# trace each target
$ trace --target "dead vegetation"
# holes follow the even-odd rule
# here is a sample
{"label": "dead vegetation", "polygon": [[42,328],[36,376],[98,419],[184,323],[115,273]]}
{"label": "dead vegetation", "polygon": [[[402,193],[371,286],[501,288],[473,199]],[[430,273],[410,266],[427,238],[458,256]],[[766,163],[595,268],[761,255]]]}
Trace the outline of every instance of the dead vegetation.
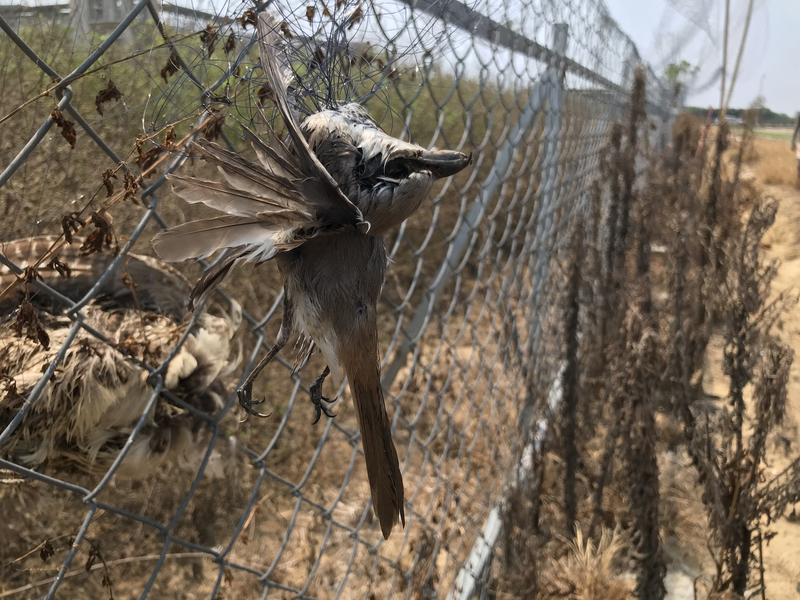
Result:
{"label": "dead vegetation", "polygon": [[[767,597],[764,549],[775,534],[769,526],[787,510],[786,498],[796,498],[797,474],[790,469],[768,482],[768,442],[781,428],[786,408],[786,390],[794,352],[774,333],[774,325],[797,301],[797,293],[771,289],[779,265],[763,258],[764,238],[775,218],[777,201],[758,194],[742,175],[750,151],[749,132],[729,151],[729,132],[725,126],[711,132],[705,145],[699,145],[702,124],[685,114],[676,120],[671,144],[662,155],[651,155],[643,139],[648,131],[643,112],[644,73],[637,71],[627,121],[613,126],[603,157],[602,176],[593,187],[590,228],[575,220],[572,241],[564,250],[562,296],[564,336],[559,404],[523,486],[514,489],[507,506],[501,566],[496,565],[492,581],[498,597],[664,599],[667,571],[694,571],[694,598]],[[532,389],[533,399],[545,413],[553,406],[552,387]],[[707,391],[711,375],[723,374],[728,392],[721,399]]]}

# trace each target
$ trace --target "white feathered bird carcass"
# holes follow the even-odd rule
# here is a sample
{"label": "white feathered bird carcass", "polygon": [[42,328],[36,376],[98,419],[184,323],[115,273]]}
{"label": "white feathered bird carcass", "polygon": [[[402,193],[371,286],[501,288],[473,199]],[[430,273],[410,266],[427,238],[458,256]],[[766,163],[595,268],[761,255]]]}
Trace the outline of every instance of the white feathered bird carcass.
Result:
{"label": "white feathered bird carcass", "polygon": [[[158,369],[186,332],[186,311],[182,303],[192,289],[187,279],[175,269],[154,258],[129,254],[121,267],[97,291],[94,299],[83,308],[83,323],[108,338],[103,341],[82,327],[37,401],[0,451],[0,456],[33,468],[73,465],[92,473],[104,472],[116,458],[155,391],[148,371],[136,361]],[[18,295],[0,306],[0,391],[0,432],[11,421],[65,341],[74,324],[58,301],[29,283],[19,287]],[[234,337],[241,322],[241,307],[233,301],[228,310],[218,310],[219,316],[202,311],[185,341],[163,373],[163,387],[204,413],[214,415],[222,408],[230,389],[224,382],[241,360],[241,344]],[[199,417],[161,397],[147,416],[145,424],[116,474],[125,477],[145,477],[167,461],[195,470],[206,453],[210,433]],[[37,269],[42,281],[74,302],[82,298],[95,284],[115,256],[106,252],[81,256],[79,239],[60,251],[59,262]],[[0,252],[16,265],[24,268],[48,250],[56,238],[42,237],[0,244]],[[50,341],[46,348],[35,336],[20,335],[17,308],[27,297]],[[7,266],[0,265],[0,289],[5,289],[15,276]],[[213,455],[206,472],[211,476],[222,476],[221,460]]]}

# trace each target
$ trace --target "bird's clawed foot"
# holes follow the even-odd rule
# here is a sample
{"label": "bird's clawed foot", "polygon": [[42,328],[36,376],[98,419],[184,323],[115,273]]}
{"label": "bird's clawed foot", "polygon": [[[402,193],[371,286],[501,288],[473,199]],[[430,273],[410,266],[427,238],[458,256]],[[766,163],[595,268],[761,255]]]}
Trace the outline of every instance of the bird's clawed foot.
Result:
{"label": "bird's clawed foot", "polygon": [[264,399],[256,400],[252,400],[252,390],[253,386],[252,382],[245,382],[237,391],[238,400],[240,405],[248,415],[245,419],[246,422],[251,414],[260,417],[268,417],[269,415],[260,412],[252,407],[264,403]]}
{"label": "bird's clawed foot", "polygon": [[321,374],[309,388],[310,398],[315,408],[316,417],[312,424],[318,423],[323,413],[330,418],[334,418],[335,414],[331,412],[330,408],[325,405],[334,401],[322,395],[322,387],[325,379],[329,372],[329,368],[326,367],[325,371]]}

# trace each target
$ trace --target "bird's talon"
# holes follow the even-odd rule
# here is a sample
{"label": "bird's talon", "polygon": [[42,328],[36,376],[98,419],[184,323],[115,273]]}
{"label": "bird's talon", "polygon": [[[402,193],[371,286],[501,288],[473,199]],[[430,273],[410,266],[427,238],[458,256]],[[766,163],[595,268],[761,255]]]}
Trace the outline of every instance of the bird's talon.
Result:
{"label": "bird's talon", "polygon": [[316,417],[312,424],[318,423],[323,413],[329,418],[334,418],[335,414],[323,403],[330,403],[336,401],[321,395],[321,382],[319,385],[315,383],[310,388],[310,398],[315,408]]}
{"label": "bird's talon", "polygon": [[253,408],[253,407],[265,402],[264,398],[255,400],[252,399],[252,385],[240,388],[237,393],[239,404],[248,416],[241,422],[246,422],[251,415],[263,418],[270,416],[269,414],[265,414]]}
{"label": "bird's talon", "polygon": [[[312,398],[312,402],[314,402],[316,416],[312,424],[317,424],[320,419],[322,414],[325,414],[329,418],[334,418],[336,415],[330,411],[330,409],[322,404],[321,402],[317,403]],[[322,397],[319,400],[327,402],[331,402],[328,398]]]}

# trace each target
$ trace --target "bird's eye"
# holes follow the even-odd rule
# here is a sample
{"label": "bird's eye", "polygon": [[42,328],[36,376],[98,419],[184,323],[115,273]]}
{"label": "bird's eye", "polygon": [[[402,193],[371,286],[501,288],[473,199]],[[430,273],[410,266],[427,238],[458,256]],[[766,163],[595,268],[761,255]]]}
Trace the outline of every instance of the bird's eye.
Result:
{"label": "bird's eye", "polygon": [[398,179],[403,179],[407,178],[409,174],[409,170],[407,162],[403,160],[394,160],[387,163],[384,170],[384,175],[391,178]]}

